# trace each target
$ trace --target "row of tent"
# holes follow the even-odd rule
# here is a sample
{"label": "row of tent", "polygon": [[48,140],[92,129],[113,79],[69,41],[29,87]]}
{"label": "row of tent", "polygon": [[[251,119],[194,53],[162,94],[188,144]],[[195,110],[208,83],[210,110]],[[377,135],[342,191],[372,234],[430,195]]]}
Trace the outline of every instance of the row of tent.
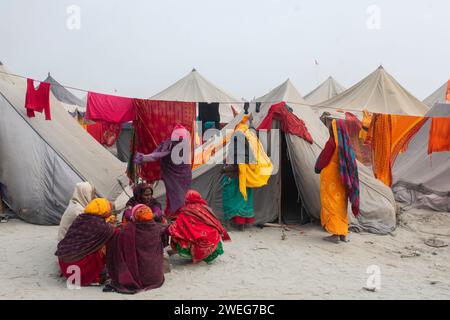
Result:
{"label": "row of tent", "polygon": [[[30,119],[26,117],[24,103],[26,84],[24,80],[0,73],[0,185],[3,199],[18,216],[27,221],[38,224],[57,224],[62,213],[70,198],[75,183],[81,181],[91,181],[96,187],[98,195],[114,200],[120,195],[124,198],[123,187],[129,182],[125,176],[125,164],[113,156],[76,123],[66,111],[84,113],[82,101],[70,98],[72,94],[62,86],[56,91],[52,90],[52,122],[39,118]],[[320,199],[319,176],[314,173],[314,163],[328,137],[328,132],[319,119],[318,114],[325,110],[336,111],[340,108],[351,109],[356,112],[365,108],[374,112],[423,115],[427,112],[434,113],[437,107],[431,110],[400,86],[397,81],[381,67],[360,82],[346,90],[331,78],[303,98],[289,79],[255,101],[263,103],[260,110],[256,113],[256,104],[251,102],[249,111],[252,115],[255,128],[263,120],[274,101],[285,101],[306,124],[314,140],[312,146],[296,136],[280,134],[281,151],[280,156],[281,170],[269,180],[268,186],[255,190],[255,209],[258,223],[272,222],[280,216],[285,223],[301,222],[310,219],[320,219]],[[445,189],[448,212],[449,187],[443,176],[450,177],[449,154],[443,153],[433,157],[432,166],[426,155],[417,158],[413,152],[424,140],[428,141],[424,127],[411,143],[410,150],[399,158],[394,171],[395,178],[394,191],[398,187],[403,197],[395,195],[399,201],[414,196],[422,205],[445,210]],[[372,171],[360,164],[359,173],[361,184],[361,215],[356,219],[349,213],[352,226],[358,229],[384,234],[395,229],[396,204],[392,190],[373,177]],[[221,113],[230,115],[229,103],[237,100],[217,87],[193,70],[190,74],[159,94],[153,99],[205,102],[219,102]],[[193,185],[208,201],[219,216],[223,213],[221,196],[222,178],[219,165],[205,164],[195,169]],[[427,188],[423,190],[423,181],[421,177],[406,181],[409,169],[402,168],[413,163],[416,168],[427,168]],[[118,152],[126,156],[130,138],[118,139]],[[234,128],[242,116],[242,111],[236,118],[231,117],[224,130]],[[439,106],[439,116],[450,116],[450,106]],[[160,183],[154,192],[164,202],[164,186]],[[0,71],[7,71],[6,67],[0,64]],[[439,200],[440,205],[429,204]],[[439,192],[438,199],[433,192]]]}

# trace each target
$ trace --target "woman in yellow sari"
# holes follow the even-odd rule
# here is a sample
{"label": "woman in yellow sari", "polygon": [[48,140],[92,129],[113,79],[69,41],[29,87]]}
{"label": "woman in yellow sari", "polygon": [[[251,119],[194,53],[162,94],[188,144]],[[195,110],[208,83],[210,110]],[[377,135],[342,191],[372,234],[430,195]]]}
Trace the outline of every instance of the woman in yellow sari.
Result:
{"label": "woman in yellow sari", "polygon": [[337,244],[340,241],[347,242],[348,226],[348,220],[347,207],[348,203],[346,190],[342,182],[339,169],[338,140],[336,121],[331,119],[328,113],[323,113],[321,119],[328,128],[330,132],[330,138],[326,144],[324,149],[318,158],[315,169],[316,173],[320,173],[321,210],[321,223],[325,230],[332,235],[323,239]]}
{"label": "woman in yellow sari", "polygon": [[250,225],[255,222],[255,218],[253,202],[253,189],[267,185],[268,181],[273,170],[273,166],[270,159],[266,153],[262,144],[255,133],[249,127],[249,115],[244,115],[240,123],[237,125],[227,152],[227,164],[222,171],[225,175],[223,179],[222,204],[224,211],[225,220],[231,221],[243,231],[246,225]]}

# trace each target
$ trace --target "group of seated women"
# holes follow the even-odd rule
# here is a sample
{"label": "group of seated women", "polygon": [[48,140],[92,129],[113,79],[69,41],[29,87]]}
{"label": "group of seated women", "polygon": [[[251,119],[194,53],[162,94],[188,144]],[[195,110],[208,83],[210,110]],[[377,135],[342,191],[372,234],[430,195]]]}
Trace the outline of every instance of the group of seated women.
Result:
{"label": "group of seated women", "polygon": [[153,190],[149,184],[138,184],[133,191],[133,196],[128,202],[120,223],[113,213],[113,205],[105,198],[95,198],[95,188],[88,183],[84,182],[76,185],[73,196],[62,218],[58,235],[59,241],[55,255],[57,256],[62,275],[71,279],[77,271],[79,273],[79,285],[84,286],[96,284],[105,284],[103,291],[133,294],[142,291],[161,287],[164,282],[164,248],[170,244],[173,252],[197,262],[204,261],[209,263],[223,253],[222,241],[231,240],[226,230],[202,197],[197,191],[189,190],[186,194],[184,204],[169,221],[164,216],[161,206],[153,196]]}

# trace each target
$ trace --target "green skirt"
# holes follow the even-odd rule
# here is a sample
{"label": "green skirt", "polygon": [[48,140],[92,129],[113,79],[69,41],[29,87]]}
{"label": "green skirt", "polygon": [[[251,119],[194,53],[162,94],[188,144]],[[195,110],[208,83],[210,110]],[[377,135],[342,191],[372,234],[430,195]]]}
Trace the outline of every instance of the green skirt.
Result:
{"label": "green skirt", "polygon": [[247,200],[246,202],[239,190],[239,178],[230,178],[225,176],[223,179],[222,204],[225,219],[229,220],[236,216],[247,218],[254,218],[253,193],[253,188],[247,188]]}
{"label": "green skirt", "polygon": [[[219,241],[217,248],[213,253],[203,260],[205,262],[209,263],[216,259],[218,256],[223,254],[224,252],[223,248],[222,243],[223,242]],[[192,259],[192,256],[189,248],[181,248],[181,247],[177,242],[176,245],[177,252],[180,256]]]}

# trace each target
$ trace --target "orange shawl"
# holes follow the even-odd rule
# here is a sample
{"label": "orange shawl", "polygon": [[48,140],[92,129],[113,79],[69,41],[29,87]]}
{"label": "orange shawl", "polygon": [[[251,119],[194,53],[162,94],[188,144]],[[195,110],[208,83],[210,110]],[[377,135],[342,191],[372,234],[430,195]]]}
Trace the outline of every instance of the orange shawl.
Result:
{"label": "orange shawl", "polygon": [[371,143],[372,151],[372,164],[375,177],[388,186],[392,186],[392,167],[399,153],[405,151],[410,140],[418,131],[426,121],[426,117],[380,114],[374,114],[367,134],[366,143]]}

